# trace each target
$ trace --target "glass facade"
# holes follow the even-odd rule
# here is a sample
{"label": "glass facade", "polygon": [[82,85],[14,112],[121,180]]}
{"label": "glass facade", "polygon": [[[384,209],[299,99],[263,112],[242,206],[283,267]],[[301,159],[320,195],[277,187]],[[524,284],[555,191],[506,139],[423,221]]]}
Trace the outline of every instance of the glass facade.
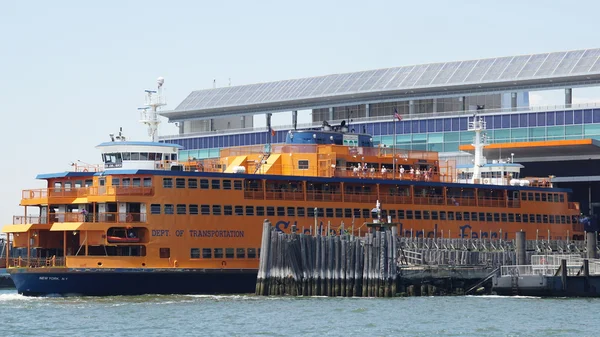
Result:
{"label": "glass facade", "polygon": [[[529,142],[533,141],[560,140],[591,138],[600,140],[600,109],[582,109],[577,110],[538,112],[510,113],[484,116],[487,126],[488,139],[490,143]],[[350,125],[355,131],[373,135],[373,143],[378,144],[393,145],[394,123],[396,123],[396,146],[403,149],[436,151],[441,152],[451,152],[458,151],[459,145],[470,144],[473,139],[473,132],[467,131],[468,125],[468,117],[449,117],[418,120],[409,120],[397,122],[374,122]],[[223,147],[238,146],[258,144],[265,144],[269,136],[267,132],[238,134],[170,140],[165,142],[182,145],[185,150],[180,151],[180,158],[184,160],[190,157],[201,159],[219,156],[219,149]],[[288,130],[278,130],[272,139],[272,143],[280,143],[285,141]]]}

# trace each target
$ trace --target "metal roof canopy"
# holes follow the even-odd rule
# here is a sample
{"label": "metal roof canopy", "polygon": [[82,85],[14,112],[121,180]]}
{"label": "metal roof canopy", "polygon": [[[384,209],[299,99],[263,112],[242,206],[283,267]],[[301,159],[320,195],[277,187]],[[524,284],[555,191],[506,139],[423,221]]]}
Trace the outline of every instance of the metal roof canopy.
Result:
{"label": "metal roof canopy", "polygon": [[[548,141],[530,142],[496,143],[484,146],[484,154],[488,159],[503,158],[510,158],[512,152],[516,158],[535,158],[556,157],[567,156],[590,155],[596,155],[600,154],[600,141],[593,139],[581,139],[577,140],[564,140]],[[461,145],[458,150],[473,152],[473,146],[471,145]]]}
{"label": "metal roof canopy", "polygon": [[193,91],[176,109],[160,113],[171,121],[194,119],[203,119],[242,114],[251,114],[348,105],[390,99],[402,100],[413,97],[434,96],[479,92],[537,89],[560,87],[570,87],[600,83],[600,48],[590,49],[452,62],[426,64],[382,69],[246,85]]}

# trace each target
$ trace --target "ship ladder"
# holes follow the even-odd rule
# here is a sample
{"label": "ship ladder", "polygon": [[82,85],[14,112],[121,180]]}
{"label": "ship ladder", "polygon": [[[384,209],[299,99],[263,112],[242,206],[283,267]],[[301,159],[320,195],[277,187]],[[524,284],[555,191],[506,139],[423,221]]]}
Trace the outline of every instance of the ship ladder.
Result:
{"label": "ship ladder", "polygon": [[265,164],[269,158],[271,153],[269,152],[264,152],[261,157],[262,157],[255,169],[254,174],[258,174],[257,173],[261,168],[264,162]]}
{"label": "ship ladder", "polygon": [[518,275],[511,275],[511,284],[512,294],[513,296],[517,296],[519,295],[518,282]]}

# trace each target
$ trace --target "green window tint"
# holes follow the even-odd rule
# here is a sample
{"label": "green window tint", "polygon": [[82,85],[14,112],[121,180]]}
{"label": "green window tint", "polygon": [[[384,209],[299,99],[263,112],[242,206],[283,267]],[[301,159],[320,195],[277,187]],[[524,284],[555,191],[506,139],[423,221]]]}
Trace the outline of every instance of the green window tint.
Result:
{"label": "green window tint", "polygon": [[399,149],[411,150],[411,144],[409,143],[406,143],[402,144],[398,144],[397,143],[396,148]]}
{"label": "green window tint", "polygon": [[429,145],[428,143],[427,150],[430,151],[439,152],[443,152],[444,150],[444,144],[440,143],[441,144],[430,143]]}
{"label": "green window tint", "polygon": [[511,132],[511,142],[523,142],[527,141],[528,137],[528,132],[527,128],[519,128],[517,129],[512,129]]}
{"label": "green window tint", "polygon": [[426,142],[427,136],[427,134],[413,134],[412,137],[412,141],[415,142]]}
{"label": "green window tint", "polygon": [[582,137],[582,126],[580,125],[571,125],[569,126],[565,126],[565,139],[581,139]]}
{"label": "green window tint", "polygon": [[494,131],[492,142],[495,143],[507,143],[511,141],[510,138],[511,137],[509,129],[506,129],[502,130],[498,130]]}
{"label": "green window tint", "polygon": [[547,127],[547,140],[560,140],[564,139],[564,135],[565,131],[564,126],[556,126],[552,127]]}
{"label": "green window tint", "polygon": [[443,134],[444,142],[456,142],[460,140],[460,133],[458,132],[447,132]]}
{"label": "green window tint", "polygon": [[380,142],[387,145],[393,145],[393,136],[381,136]]}
{"label": "green window tint", "polygon": [[209,149],[209,158],[216,158],[220,157],[220,148],[213,148]]}
{"label": "green window tint", "polygon": [[459,151],[459,143],[457,142],[448,142],[444,143],[444,151],[447,152],[455,152]]}
{"label": "green window tint", "polygon": [[444,141],[444,135],[441,133],[430,133],[432,134],[428,134],[427,137],[429,143],[443,143]]}
{"label": "green window tint", "polygon": [[413,144],[412,149],[412,150],[419,151],[426,151],[427,149],[427,147],[425,143],[421,144]]}
{"label": "green window tint", "polygon": [[185,161],[189,159],[187,158],[190,158],[189,152],[191,151],[182,150],[180,151],[179,152],[179,157],[181,161]]}
{"label": "green window tint", "polygon": [[473,140],[474,136],[474,132],[470,131],[466,131],[468,132],[461,132],[460,135],[460,142],[464,144],[465,142],[468,144],[470,144]]}
{"label": "green window tint", "polygon": [[529,141],[544,141],[546,136],[546,132],[545,127],[536,127],[534,128],[529,128]]}
{"label": "green window tint", "polygon": [[584,134],[585,136],[600,135],[600,124],[588,124],[584,125]]}
{"label": "green window tint", "polygon": [[404,143],[411,143],[412,139],[411,140],[411,135],[397,135],[396,140],[397,144]]}

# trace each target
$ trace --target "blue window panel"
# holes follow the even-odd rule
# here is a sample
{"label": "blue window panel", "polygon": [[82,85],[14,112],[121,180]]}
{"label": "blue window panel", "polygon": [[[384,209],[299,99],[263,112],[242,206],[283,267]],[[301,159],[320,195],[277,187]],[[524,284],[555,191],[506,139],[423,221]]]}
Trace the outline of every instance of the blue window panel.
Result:
{"label": "blue window panel", "polygon": [[496,115],[498,116],[493,116],[493,122],[495,126],[496,129],[502,128],[502,116],[500,115]]}
{"label": "blue window panel", "polygon": [[573,124],[582,124],[583,120],[583,114],[581,110],[574,110],[573,113]]}
{"label": "blue window panel", "polygon": [[503,115],[501,124],[502,128],[510,128],[510,120],[511,116],[509,115]]}
{"label": "blue window panel", "polygon": [[373,128],[373,134],[371,135],[381,135],[381,124],[377,123],[374,123]]}
{"label": "blue window panel", "polygon": [[419,121],[414,120],[416,121],[411,121],[412,126],[411,126],[413,134],[414,133],[424,132],[419,130]]}
{"label": "blue window panel", "polygon": [[387,130],[388,130],[387,134],[393,134],[394,130],[394,126],[396,126],[396,131],[398,128],[397,122],[395,119],[394,122],[386,122],[387,126]]}
{"label": "blue window panel", "polygon": [[419,123],[419,128],[420,132],[426,133],[428,129],[427,128],[427,120],[420,120]]}
{"label": "blue window panel", "polygon": [[[366,123],[366,133],[369,134],[373,135],[374,134],[374,130],[373,125],[372,123],[368,123],[367,125]],[[364,123],[363,126],[365,126]]]}
{"label": "blue window panel", "polygon": [[403,126],[404,133],[407,134],[411,133],[411,123],[407,121],[406,122],[402,122]]}
{"label": "blue window panel", "polygon": [[435,132],[435,121],[434,119],[430,119],[428,120],[427,121],[427,125],[426,132]]}
{"label": "blue window panel", "polygon": [[591,110],[584,110],[584,123],[592,123],[593,121],[593,111]]}
{"label": "blue window panel", "polygon": [[566,111],[564,112],[565,120],[565,125],[569,125],[573,124],[574,120],[573,111]]}
{"label": "blue window panel", "polygon": [[444,121],[444,131],[452,131],[452,120],[450,119],[446,119],[442,120]]}
{"label": "blue window panel", "polygon": [[546,125],[551,126],[555,125],[555,112],[547,112],[546,115]]}
{"label": "blue window panel", "polygon": [[443,120],[441,119],[437,119],[435,120],[436,128],[435,126],[436,132],[442,132],[443,130]]}
{"label": "blue window panel", "polygon": [[529,126],[536,126],[537,124],[536,114],[535,113],[532,113],[528,114],[528,120]]}
{"label": "blue window panel", "polygon": [[464,131],[468,130],[468,118],[466,117],[461,117],[460,119],[460,123],[459,128],[460,126],[460,131]]}
{"label": "blue window panel", "polygon": [[537,126],[545,126],[546,124],[546,113],[544,112],[540,112],[538,113],[537,114]]}
{"label": "blue window panel", "polygon": [[487,129],[493,129],[494,127],[493,120],[493,116],[484,116],[483,119],[486,124]]}
{"label": "blue window panel", "polygon": [[600,123],[600,109],[594,109],[593,112],[593,123]]}
{"label": "blue window panel", "polygon": [[528,119],[528,115],[526,114],[519,114],[519,127],[525,127],[529,126]]}
{"label": "blue window panel", "polygon": [[519,127],[519,115],[517,114],[513,114],[511,115],[510,116],[510,127],[513,128]]}
{"label": "blue window panel", "polygon": [[558,111],[556,112],[555,113],[555,125],[564,125],[565,123],[565,115],[563,111]]}
{"label": "blue window panel", "polygon": [[460,129],[460,119],[458,118],[452,118],[452,131],[459,131]]}

